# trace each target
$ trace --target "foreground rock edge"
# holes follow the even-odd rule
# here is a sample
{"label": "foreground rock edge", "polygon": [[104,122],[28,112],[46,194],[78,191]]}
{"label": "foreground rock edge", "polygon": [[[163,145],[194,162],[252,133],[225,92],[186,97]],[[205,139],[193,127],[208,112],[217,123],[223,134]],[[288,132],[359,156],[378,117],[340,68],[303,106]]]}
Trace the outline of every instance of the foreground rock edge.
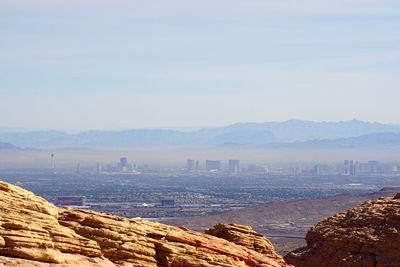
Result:
{"label": "foreground rock edge", "polygon": [[[207,234],[203,234],[183,228],[175,227],[140,219],[129,219],[88,210],[79,210],[67,208],[59,209],[45,200],[24,189],[0,181],[0,265],[5,266],[136,266],[202,266],[206,267],[210,266],[288,266],[269,244],[255,232],[244,226],[229,226],[240,230],[236,236],[247,237],[243,230],[247,228],[249,239],[243,244],[235,243]],[[264,249],[256,251],[254,247]]]}
{"label": "foreground rock edge", "polygon": [[354,267],[358,266],[367,267],[400,267],[400,192],[394,198],[382,197],[377,199],[364,202],[359,206],[337,214],[317,224],[310,229],[306,236],[307,246],[298,249],[285,256],[285,261],[299,267],[312,267],[316,266],[333,267],[339,266]]}

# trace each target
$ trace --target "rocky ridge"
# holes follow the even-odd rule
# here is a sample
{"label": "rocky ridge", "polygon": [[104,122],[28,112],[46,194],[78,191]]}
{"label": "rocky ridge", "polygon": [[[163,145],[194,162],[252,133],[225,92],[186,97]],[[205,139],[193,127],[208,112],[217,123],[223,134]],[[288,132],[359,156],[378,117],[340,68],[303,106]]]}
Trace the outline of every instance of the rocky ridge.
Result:
{"label": "rocky ridge", "polygon": [[43,262],[62,263],[69,257],[64,254],[77,254],[84,256],[96,258],[103,256],[100,248],[96,242],[85,238],[77,234],[72,230],[61,226],[58,222],[58,209],[42,198],[36,196],[32,193],[5,183],[0,183],[0,255],[39,261]]}
{"label": "rocky ridge", "polygon": [[211,228],[206,230],[204,233],[219,237],[239,245],[246,247],[250,249],[258,252],[276,260],[277,262],[284,263],[283,257],[277,254],[271,242],[266,238],[262,235],[254,231],[250,226],[235,224],[218,224]]}
{"label": "rocky ridge", "polygon": [[400,192],[393,198],[382,197],[375,200],[366,201],[358,207],[338,214],[323,221],[312,227],[306,236],[307,246],[294,251],[288,254],[285,258],[286,261],[298,267],[312,267],[316,266],[335,267],[345,266],[348,267],[400,267]]}
{"label": "rocky ridge", "polygon": [[125,267],[141,266],[146,267],[167,266],[186,267],[238,266],[283,267],[312,267],[317,266],[334,267],[400,267],[400,192],[393,198],[382,197],[375,200],[367,201],[357,207],[328,218],[311,228],[306,236],[307,246],[289,253],[284,259],[277,254],[269,241],[250,227],[236,224],[219,224],[209,229],[203,234],[180,227],[171,226],[140,219],[129,219],[92,211],[67,208],[58,208],[30,192],[18,187],[0,181],[0,266],[43,267],[70,267],[74,266]]}
{"label": "rocky ridge", "polygon": [[[274,251],[272,247],[253,231],[244,227],[235,226],[236,232],[243,234],[247,231],[251,241],[236,244],[215,236],[203,234],[186,229],[140,219],[129,219],[87,210],[79,210],[67,208],[59,209],[45,200],[19,187],[0,182],[0,266],[35,266],[39,267],[60,266],[98,266],[102,267],[123,266],[141,266],[145,267],[166,266],[186,267],[195,266],[209,267],[216,266],[224,267],[233,266],[289,266]],[[258,245],[262,240],[264,245]]]}

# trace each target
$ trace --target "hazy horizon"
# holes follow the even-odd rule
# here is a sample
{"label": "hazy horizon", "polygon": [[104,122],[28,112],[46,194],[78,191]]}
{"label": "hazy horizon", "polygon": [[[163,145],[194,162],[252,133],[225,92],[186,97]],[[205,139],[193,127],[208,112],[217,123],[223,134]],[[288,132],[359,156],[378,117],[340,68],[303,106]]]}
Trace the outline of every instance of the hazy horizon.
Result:
{"label": "hazy horizon", "polygon": [[15,127],[9,127],[0,125],[0,132],[7,133],[27,132],[44,131],[57,131],[64,132],[70,134],[76,134],[88,131],[117,131],[132,130],[149,129],[172,130],[187,132],[195,131],[203,129],[209,129],[226,127],[231,126],[237,124],[252,124],[275,123],[283,123],[293,121],[297,121],[317,123],[338,123],[345,122],[358,121],[368,123],[376,123],[390,125],[400,125],[400,122],[389,122],[387,123],[379,121],[373,121],[361,120],[353,118],[352,119],[335,121],[327,121],[325,120],[317,121],[298,119],[277,120],[267,121],[242,121],[234,122],[230,124],[211,125],[199,126],[169,126],[161,127],[163,126],[153,127],[138,127],[116,128],[37,128]]}
{"label": "hazy horizon", "polygon": [[384,162],[398,162],[398,149],[346,149],[336,150],[332,149],[320,150],[310,149],[304,150],[282,149],[250,149],[244,150],[222,149],[158,149],[104,150],[82,149],[62,149],[56,150],[44,150],[32,151],[28,150],[16,151],[0,151],[0,168],[32,168],[37,169],[50,168],[50,154],[54,153],[57,168],[65,168],[74,169],[78,163],[83,167],[87,168],[89,167],[94,168],[97,162],[106,165],[106,164],[118,162],[121,157],[127,157],[129,161],[139,164],[140,166],[147,165],[158,168],[163,167],[180,167],[185,168],[187,159],[195,159],[200,161],[201,168],[204,168],[204,164],[205,160],[221,160],[224,168],[227,167],[229,159],[239,159],[242,165],[247,167],[247,164],[272,165],[283,164],[307,164],[330,163],[341,163],[345,159],[352,159],[364,162],[371,160],[378,160]]}

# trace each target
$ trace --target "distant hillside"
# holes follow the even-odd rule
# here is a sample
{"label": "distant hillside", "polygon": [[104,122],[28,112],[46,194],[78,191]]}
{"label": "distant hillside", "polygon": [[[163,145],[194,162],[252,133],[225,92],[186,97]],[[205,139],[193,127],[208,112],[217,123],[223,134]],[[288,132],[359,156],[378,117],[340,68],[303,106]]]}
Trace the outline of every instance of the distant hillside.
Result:
{"label": "distant hillside", "polygon": [[334,139],[351,137],[374,133],[378,133],[393,132],[400,133],[400,125],[382,124],[383,123],[374,122],[374,123],[357,120],[334,122],[318,122],[298,120],[290,120],[283,122],[249,123],[239,123],[226,127],[232,129],[255,129],[258,131],[269,131],[274,135],[279,143],[288,143],[298,141],[305,141],[319,139]]}
{"label": "distant hillside", "polygon": [[374,133],[353,137],[334,139],[320,139],[305,141],[299,141],[288,143],[273,143],[261,145],[251,144],[225,143],[220,146],[228,148],[254,148],[278,148],[301,149],[329,149],[352,148],[383,148],[387,147],[394,148],[400,148],[400,133],[387,132],[389,133]]}
{"label": "distant hillside", "polygon": [[17,149],[19,148],[9,143],[0,142],[0,150],[8,150],[13,149]]}
{"label": "distant hillside", "polygon": [[[304,235],[308,228],[312,225],[339,212],[343,211],[356,206],[364,201],[377,198],[384,196],[393,196],[400,191],[400,187],[388,187],[377,192],[358,196],[356,195],[341,195],[318,199],[308,199],[278,202],[274,202],[254,207],[235,210],[216,215],[180,218],[176,218],[164,220],[165,223],[175,225],[183,226],[197,230],[201,230],[212,226],[219,223],[234,223],[250,225],[255,229],[260,232],[267,235],[278,233],[284,235]],[[293,227],[276,229],[270,225],[288,224],[289,223],[295,226]]]}
{"label": "distant hillside", "polygon": [[[84,147],[89,148],[122,149],[156,147],[219,147],[223,145],[233,146],[242,145],[268,145],[272,147],[288,146],[293,147],[334,147],[338,146],[352,147],[353,143],[357,145],[361,143],[368,145],[389,145],[398,143],[398,137],[395,133],[400,133],[400,126],[386,124],[365,122],[356,120],[341,122],[315,122],[295,120],[281,122],[251,123],[239,123],[224,127],[205,129],[189,132],[161,129],[138,129],[115,131],[88,131],[76,134],[70,134],[58,131],[40,131],[16,133],[0,133],[0,140],[11,143],[21,147],[50,148]],[[365,136],[364,139],[350,139],[353,137],[378,133],[382,134],[386,132],[386,136],[378,135]]]}
{"label": "distant hillside", "polygon": [[392,147],[400,147],[400,133],[388,132],[390,133],[376,133],[363,135],[355,137],[344,138],[329,140],[330,139],[320,140],[313,140],[302,142],[295,142],[290,145],[290,147],[305,148],[357,148]]}

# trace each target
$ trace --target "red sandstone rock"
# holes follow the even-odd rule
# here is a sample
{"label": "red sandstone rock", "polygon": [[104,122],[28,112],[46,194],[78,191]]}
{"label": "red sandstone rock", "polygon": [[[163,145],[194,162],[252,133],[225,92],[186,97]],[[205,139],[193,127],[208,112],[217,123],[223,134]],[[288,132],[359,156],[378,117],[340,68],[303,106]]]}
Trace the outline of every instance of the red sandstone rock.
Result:
{"label": "red sandstone rock", "polygon": [[[85,210],[59,209],[43,199],[21,188],[0,182],[0,266],[53,267],[60,266],[65,267],[80,266],[95,267],[132,266],[152,267],[150,266],[201,267],[221,267],[238,266],[271,267],[288,266],[274,251],[266,239],[258,245],[261,238],[252,232],[251,246],[244,242],[240,243],[237,239],[236,244],[220,238],[205,234],[201,234],[190,230],[139,219],[128,219],[112,215]],[[257,248],[258,252],[251,248]]]}
{"label": "red sandstone rock", "polygon": [[274,248],[271,242],[266,238],[262,235],[254,231],[250,226],[235,224],[219,224],[206,230],[206,234],[208,234],[219,237],[234,243],[248,248],[258,252],[276,260],[278,262],[285,263],[282,257],[276,253]]}
{"label": "red sandstone rock", "polygon": [[400,267],[400,200],[397,193],[396,198],[380,198],[376,200],[365,202],[358,207],[336,215],[325,220],[312,227],[306,236],[307,246],[290,253],[285,258],[286,261],[293,264],[297,267],[312,267],[316,266],[333,267],[343,266],[350,267]]}

